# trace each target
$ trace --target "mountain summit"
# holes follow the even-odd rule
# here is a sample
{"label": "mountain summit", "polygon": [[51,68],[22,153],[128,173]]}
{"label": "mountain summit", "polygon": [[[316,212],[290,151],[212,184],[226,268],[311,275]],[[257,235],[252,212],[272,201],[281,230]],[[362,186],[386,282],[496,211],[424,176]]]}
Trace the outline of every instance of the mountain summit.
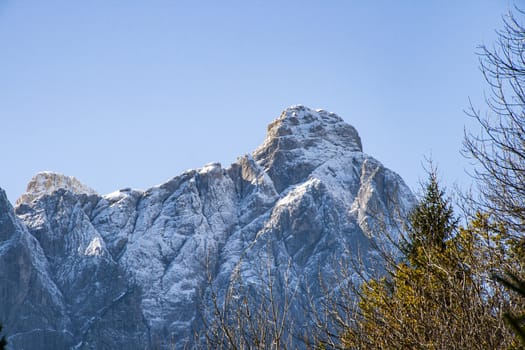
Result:
{"label": "mountain summit", "polygon": [[[293,301],[291,321],[299,327],[307,321],[299,311],[309,297],[320,300],[319,275],[331,276],[341,260],[359,255],[366,261],[375,254],[371,239],[381,239],[378,218],[393,218],[406,213],[414,203],[414,197],[401,178],[363,151],[358,132],[334,113],[293,105],[269,125],[266,140],[253,153],[242,156],[227,169],[215,162],[184,173],[146,191],[127,189],[101,196],[74,178],[52,173],[37,174],[13,210],[0,191],[0,275],[1,283],[0,314],[15,349],[54,349],[59,348],[90,349],[170,349],[192,344],[194,331],[202,327],[202,319],[211,315],[200,311],[210,303],[210,289],[223,295],[233,279],[240,277],[251,288],[264,289],[264,270],[271,269],[282,281],[286,277],[296,290],[311,290],[314,295],[297,295]],[[388,230],[395,234],[397,223],[386,220]],[[274,298],[284,298],[285,290],[280,290]]]}
{"label": "mountain summit", "polygon": [[294,106],[283,111],[280,117],[268,126],[268,133],[265,141],[253,154],[254,158],[268,173],[276,185],[276,189],[280,192],[288,186],[295,184],[303,180],[316,168],[324,162],[349,152],[362,152],[361,140],[356,130],[337,115],[323,110],[312,110],[303,106]]}

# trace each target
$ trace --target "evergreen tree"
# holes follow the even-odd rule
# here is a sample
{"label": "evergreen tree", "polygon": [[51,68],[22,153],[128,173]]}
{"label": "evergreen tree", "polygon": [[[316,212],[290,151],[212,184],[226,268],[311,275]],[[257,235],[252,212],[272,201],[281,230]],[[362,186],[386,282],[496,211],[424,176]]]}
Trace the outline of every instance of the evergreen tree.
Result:
{"label": "evergreen tree", "polygon": [[408,240],[404,245],[404,253],[412,264],[418,265],[424,252],[436,250],[441,251],[445,250],[445,241],[450,238],[456,227],[457,221],[454,217],[453,210],[449,200],[445,197],[445,193],[439,186],[435,169],[431,168],[428,181],[425,187],[425,193],[417,206],[412,211],[409,216]]}
{"label": "evergreen tree", "polygon": [[504,326],[502,316],[504,293],[490,278],[490,270],[498,263],[500,245],[496,242],[485,239],[488,223],[485,216],[480,215],[466,228],[457,229],[457,223],[450,202],[440,188],[434,171],[431,171],[421,200],[409,217],[410,223],[407,235],[410,240],[404,244],[402,261],[387,266],[388,275],[380,279],[371,279],[363,284],[360,295],[359,312],[355,321],[342,337],[342,344],[346,347],[359,349],[410,348],[423,348],[444,349],[448,348],[489,349],[505,348],[511,344],[512,338]]}

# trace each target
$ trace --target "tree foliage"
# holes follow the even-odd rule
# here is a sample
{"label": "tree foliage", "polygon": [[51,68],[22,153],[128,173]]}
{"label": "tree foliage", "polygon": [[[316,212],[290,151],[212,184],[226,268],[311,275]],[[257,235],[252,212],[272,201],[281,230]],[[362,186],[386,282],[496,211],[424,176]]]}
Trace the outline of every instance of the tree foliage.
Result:
{"label": "tree foliage", "polygon": [[380,279],[371,279],[363,284],[360,296],[359,312],[355,322],[343,336],[345,347],[361,349],[407,348],[422,348],[443,349],[448,348],[491,349],[504,348],[511,344],[511,338],[503,323],[502,314],[505,299],[504,292],[490,277],[490,271],[500,260],[499,244],[486,235],[488,224],[486,217],[480,215],[466,228],[456,229],[456,223],[451,206],[437,182],[435,173],[431,171],[424,196],[410,216],[410,225],[408,249],[403,249],[403,260],[388,267],[388,275]]}
{"label": "tree foliage", "polygon": [[439,187],[435,169],[431,169],[423,198],[417,206],[413,209],[408,218],[409,225],[408,229],[408,240],[404,247],[404,252],[412,265],[417,265],[421,263],[418,260],[424,252],[420,250],[435,250],[441,253],[445,248],[445,243],[455,230],[457,223],[454,217],[452,206],[446,198],[444,192]]}

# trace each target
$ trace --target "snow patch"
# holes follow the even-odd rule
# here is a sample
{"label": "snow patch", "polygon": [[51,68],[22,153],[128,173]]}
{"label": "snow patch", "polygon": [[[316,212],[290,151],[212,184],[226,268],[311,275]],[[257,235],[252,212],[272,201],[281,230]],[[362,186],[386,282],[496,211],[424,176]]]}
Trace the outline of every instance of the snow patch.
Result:
{"label": "snow patch", "polygon": [[310,188],[317,186],[322,182],[316,178],[312,178],[300,185],[293,187],[291,191],[276,203],[276,207],[284,206],[288,206],[293,203],[301,199]]}
{"label": "snow patch", "polygon": [[115,202],[120,200],[126,196],[127,195],[119,190],[118,190],[105,195],[103,197],[107,200],[111,202]]}
{"label": "snow patch", "polygon": [[213,162],[207,164],[203,167],[198,170],[198,173],[201,174],[212,173],[217,172],[221,170],[221,163],[217,162]]}
{"label": "snow patch", "polygon": [[104,243],[100,237],[95,237],[90,243],[84,252],[84,255],[89,256],[99,256],[103,253]]}

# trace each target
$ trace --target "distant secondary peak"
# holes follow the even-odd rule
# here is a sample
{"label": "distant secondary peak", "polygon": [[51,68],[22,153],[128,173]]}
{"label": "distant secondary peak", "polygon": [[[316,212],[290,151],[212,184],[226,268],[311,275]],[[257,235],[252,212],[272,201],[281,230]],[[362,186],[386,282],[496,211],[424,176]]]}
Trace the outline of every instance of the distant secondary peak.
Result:
{"label": "distant secondary peak", "polygon": [[97,192],[91,188],[83,184],[77,179],[74,177],[48,171],[36,173],[30,181],[27,186],[26,192],[17,200],[16,204],[29,203],[43,195],[50,194],[59,189],[63,189],[78,194],[97,194]]}

